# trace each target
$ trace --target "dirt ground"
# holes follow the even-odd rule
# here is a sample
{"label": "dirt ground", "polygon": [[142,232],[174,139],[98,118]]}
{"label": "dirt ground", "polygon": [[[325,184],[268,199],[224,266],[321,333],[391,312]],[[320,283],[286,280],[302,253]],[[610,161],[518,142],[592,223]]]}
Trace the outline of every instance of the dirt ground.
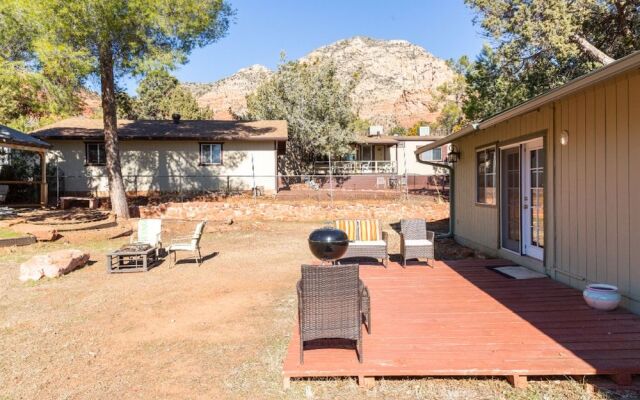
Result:
{"label": "dirt ground", "polygon": [[[202,242],[206,261],[199,267],[193,262],[182,262],[172,268],[167,261],[147,273],[105,274],[105,252],[127,242],[128,238],[108,240],[108,229],[68,234],[56,242],[11,249],[0,249],[0,399],[295,399],[414,398],[432,399],[579,399],[634,398],[634,394],[593,393],[590,386],[570,379],[555,381],[533,381],[526,390],[513,390],[503,379],[414,379],[378,381],[374,389],[360,390],[352,379],[295,381],[286,393],[281,386],[281,365],[295,317],[295,283],[299,276],[299,264],[312,260],[306,245],[307,234],[320,224],[273,222],[209,226]],[[61,278],[29,283],[18,282],[18,264],[32,255],[69,246],[91,251],[91,264]],[[472,256],[468,249],[447,250],[443,243],[443,257]],[[175,223],[168,236],[190,231],[194,223]],[[397,235],[392,235],[391,252],[397,251]]]}

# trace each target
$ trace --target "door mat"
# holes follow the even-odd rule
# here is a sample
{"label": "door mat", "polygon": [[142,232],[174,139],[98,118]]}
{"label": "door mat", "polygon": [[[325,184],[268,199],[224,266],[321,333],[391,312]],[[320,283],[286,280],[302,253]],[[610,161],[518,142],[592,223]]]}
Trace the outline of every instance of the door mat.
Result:
{"label": "door mat", "polygon": [[547,276],[538,272],[532,270],[522,266],[505,266],[501,267],[497,267],[491,268],[495,271],[510,278],[515,279],[531,279],[546,278]]}

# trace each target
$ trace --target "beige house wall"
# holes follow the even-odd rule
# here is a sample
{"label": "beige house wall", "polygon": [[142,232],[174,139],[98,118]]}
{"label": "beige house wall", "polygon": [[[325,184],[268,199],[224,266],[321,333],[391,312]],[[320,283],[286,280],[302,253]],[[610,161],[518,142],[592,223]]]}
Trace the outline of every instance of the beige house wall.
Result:
{"label": "beige house wall", "polygon": [[[228,184],[233,190],[249,190],[253,187],[252,160],[254,168],[256,185],[264,187],[265,192],[272,192],[276,190],[277,159],[275,142],[259,141],[235,141],[223,143],[222,165],[199,165],[199,141],[120,141],[122,169],[127,191],[141,193],[150,192],[206,191],[225,190]],[[65,174],[65,190],[71,192],[90,192],[101,196],[108,194],[108,182],[104,166],[85,166],[85,142],[73,140],[50,140],[54,147],[49,154],[50,161],[55,162]]]}
{"label": "beige house wall", "polygon": [[[469,135],[455,142],[461,152],[461,159],[455,166],[455,232],[459,241],[498,256],[504,257],[540,270],[561,281],[580,289],[589,283],[602,282],[619,286],[626,307],[640,313],[640,245],[640,72],[636,70],[593,86],[540,108],[536,111],[515,117],[492,127]],[[545,235],[546,246],[544,263],[500,249],[499,194],[496,206],[475,205],[475,149],[489,145],[499,145],[532,137],[540,134],[545,137],[546,158]],[[560,145],[560,133],[567,131],[569,139],[567,145]],[[498,184],[500,167],[498,162]]]}
{"label": "beige house wall", "polygon": [[[434,167],[430,165],[419,163],[416,160],[415,152],[417,148],[434,142],[430,140],[428,141],[407,141],[401,142],[397,149],[397,158],[394,150],[392,150],[392,160],[397,160],[398,170],[398,174],[404,174],[406,169],[407,174],[426,175],[446,174],[446,170],[440,170],[436,171]],[[404,144],[404,148],[400,147],[403,142]]]}

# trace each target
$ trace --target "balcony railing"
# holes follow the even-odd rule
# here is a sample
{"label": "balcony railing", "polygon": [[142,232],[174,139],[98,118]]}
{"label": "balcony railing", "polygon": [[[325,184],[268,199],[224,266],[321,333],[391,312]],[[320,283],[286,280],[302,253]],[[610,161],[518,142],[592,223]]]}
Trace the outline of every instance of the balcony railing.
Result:
{"label": "balcony railing", "polygon": [[[331,163],[332,173],[336,175],[369,174],[397,174],[397,165],[396,161],[336,161]],[[314,163],[314,170],[316,174],[329,174],[329,162],[320,161]]]}

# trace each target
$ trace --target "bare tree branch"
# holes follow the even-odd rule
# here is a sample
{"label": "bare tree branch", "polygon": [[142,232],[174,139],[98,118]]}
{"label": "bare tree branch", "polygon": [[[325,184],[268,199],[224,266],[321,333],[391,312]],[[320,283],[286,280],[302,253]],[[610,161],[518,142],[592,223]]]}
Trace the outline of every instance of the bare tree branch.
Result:
{"label": "bare tree branch", "polygon": [[604,65],[609,64],[615,60],[599,49],[597,48],[585,38],[577,34],[572,35],[572,39],[582,50],[585,53],[590,57]]}

